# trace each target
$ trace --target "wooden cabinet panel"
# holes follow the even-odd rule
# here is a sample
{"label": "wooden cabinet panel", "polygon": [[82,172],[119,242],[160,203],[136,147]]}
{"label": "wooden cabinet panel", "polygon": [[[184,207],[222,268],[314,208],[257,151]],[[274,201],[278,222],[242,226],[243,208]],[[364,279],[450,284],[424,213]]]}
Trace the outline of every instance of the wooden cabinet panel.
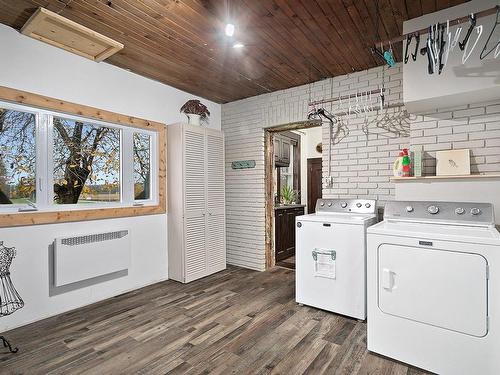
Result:
{"label": "wooden cabinet panel", "polygon": [[304,214],[304,207],[290,207],[292,208],[287,208],[275,210],[275,260],[280,261],[295,255],[295,219],[296,217]]}

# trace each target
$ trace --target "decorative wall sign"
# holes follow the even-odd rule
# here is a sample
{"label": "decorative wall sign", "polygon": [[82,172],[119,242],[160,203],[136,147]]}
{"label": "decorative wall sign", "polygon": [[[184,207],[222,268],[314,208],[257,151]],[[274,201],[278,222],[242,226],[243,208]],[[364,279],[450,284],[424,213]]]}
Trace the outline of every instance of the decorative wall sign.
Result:
{"label": "decorative wall sign", "polygon": [[436,176],[447,176],[470,175],[470,149],[461,149],[463,150],[458,150],[436,151]]}
{"label": "decorative wall sign", "polygon": [[256,164],[255,160],[245,160],[241,161],[233,161],[231,164],[232,169],[246,169],[255,168]]}

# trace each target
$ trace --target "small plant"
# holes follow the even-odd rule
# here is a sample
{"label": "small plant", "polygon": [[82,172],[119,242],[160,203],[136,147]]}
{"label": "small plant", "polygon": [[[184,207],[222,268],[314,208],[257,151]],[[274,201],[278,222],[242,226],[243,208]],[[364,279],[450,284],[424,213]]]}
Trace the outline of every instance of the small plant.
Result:
{"label": "small plant", "polygon": [[292,204],[296,202],[297,196],[297,192],[287,185],[285,185],[281,190],[281,196],[283,204]]}
{"label": "small plant", "polygon": [[210,113],[207,107],[198,100],[192,99],[193,100],[189,100],[181,107],[180,112],[186,114],[193,114],[201,116],[202,121],[203,120],[207,120],[210,115]]}

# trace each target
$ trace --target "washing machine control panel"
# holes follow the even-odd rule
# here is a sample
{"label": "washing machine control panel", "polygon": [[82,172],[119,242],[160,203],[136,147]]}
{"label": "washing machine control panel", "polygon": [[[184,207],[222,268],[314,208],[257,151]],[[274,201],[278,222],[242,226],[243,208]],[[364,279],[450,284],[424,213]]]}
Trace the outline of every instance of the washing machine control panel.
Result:
{"label": "washing machine control panel", "polygon": [[493,205],[489,203],[451,202],[399,201],[393,201],[387,203],[384,210],[384,219],[389,220],[421,221],[428,222],[437,222],[494,225],[494,216]]}
{"label": "washing machine control panel", "polygon": [[342,212],[347,213],[351,213],[374,214],[376,211],[376,200],[354,199],[318,199],[316,205],[316,213],[338,213]]}

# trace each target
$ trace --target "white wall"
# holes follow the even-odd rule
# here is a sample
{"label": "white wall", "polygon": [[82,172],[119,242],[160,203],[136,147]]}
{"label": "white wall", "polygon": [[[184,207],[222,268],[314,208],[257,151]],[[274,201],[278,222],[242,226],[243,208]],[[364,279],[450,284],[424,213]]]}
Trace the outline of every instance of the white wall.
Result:
{"label": "white wall", "polygon": [[[11,267],[13,281],[26,303],[24,308],[11,315],[0,319],[0,332],[49,316],[63,312],[168,278],[167,275],[167,214],[127,218],[0,229],[0,239],[7,246],[15,246],[18,254]],[[7,26],[0,25],[0,43],[2,50],[0,61],[0,85],[57,98],[115,112],[165,123],[173,123],[185,120],[178,110],[184,102],[194,96],[163,84],[142,77],[105,63],[96,63],[23,36]],[[50,287],[49,269],[51,245],[55,237],[98,232],[104,230],[113,231],[129,227],[132,238],[132,264],[128,274],[121,273],[79,284],[70,288],[54,289]],[[220,128],[220,105],[203,99],[212,113],[210,127]]]}

